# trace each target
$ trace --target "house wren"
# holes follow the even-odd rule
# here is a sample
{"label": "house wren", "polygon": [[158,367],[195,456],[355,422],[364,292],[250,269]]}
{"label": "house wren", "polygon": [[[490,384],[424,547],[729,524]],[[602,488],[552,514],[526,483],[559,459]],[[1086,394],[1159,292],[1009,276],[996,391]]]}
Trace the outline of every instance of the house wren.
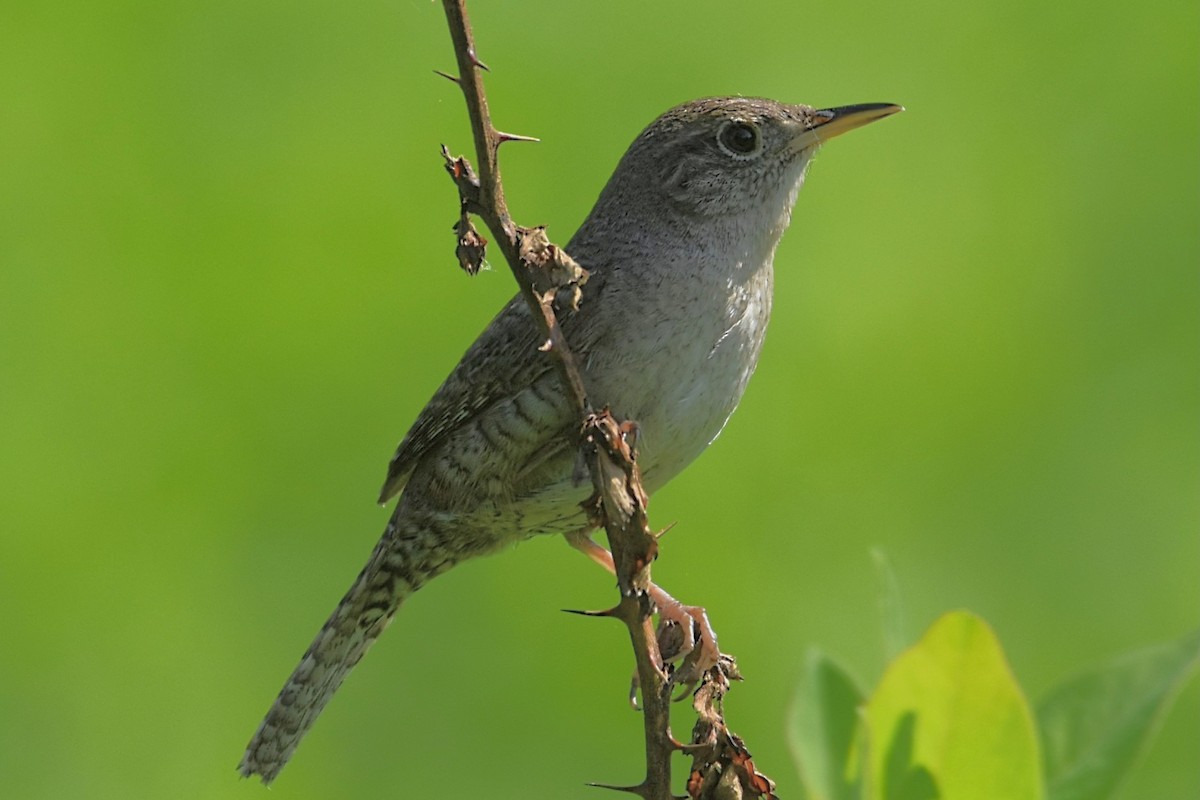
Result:
{"label": "house wren", "polygon": [[[651,493],[675,476],[715,439],[738,403],[758,360],[772,304],[773,258],[810,160],[823,141],[902,109],[887,103],[821,109],[752,98],[731,97],[696,100],[665,112],[634,140],[566,250],[591,273],[578,310],[564,314],[560,325],[581,367],[588,397],[639,426],[639,464],[646,490]],[[538,534],[566,533],[577,546],[589,531],[582,505],[591,487],[575,475],[579,424],[525,305],[519,296],[504,308],[469,349],[421,413],[390,462],[379,502],[400,499],[368,562],[302,658],[247,747],[239,771],[272,782],[345,677],[383,631],[404,599],[456,563]]]}

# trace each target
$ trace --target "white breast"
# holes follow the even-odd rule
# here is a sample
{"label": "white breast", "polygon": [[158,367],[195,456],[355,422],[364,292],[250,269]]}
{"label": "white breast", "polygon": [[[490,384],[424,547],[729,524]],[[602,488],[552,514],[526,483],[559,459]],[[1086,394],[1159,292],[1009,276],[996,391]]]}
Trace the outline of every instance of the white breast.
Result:
{"label": "white breast", "polygon": [[686,298],[675,298],[679,303],[642,316],[640,325],[631,319],[625,329],[632,335],[617,347],[610,341],[595,356],[604,360],[603,369],[590,369],[589,391],[593,403],[610,406],[618,418],[635,420],[639,426],[639,460],[647,490],[653,492],[685,468],[717,437],[742,397],[759,357],[771,308],[772,272],[770,254],[754,268],[725,269],[721,282],[690,282]]}

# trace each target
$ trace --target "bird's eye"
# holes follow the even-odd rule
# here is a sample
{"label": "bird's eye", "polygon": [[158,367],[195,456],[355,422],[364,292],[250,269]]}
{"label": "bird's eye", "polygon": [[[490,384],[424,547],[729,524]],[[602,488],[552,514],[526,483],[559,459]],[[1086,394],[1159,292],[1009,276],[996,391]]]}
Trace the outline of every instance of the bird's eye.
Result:
{"label": "bird's eye", "polygon": [[736,158],[748,156],[758,150],[761,144],[760,134],[758,127],[750,122],[736,120],[725,123],[718,132],[717,140],[721,148]]}

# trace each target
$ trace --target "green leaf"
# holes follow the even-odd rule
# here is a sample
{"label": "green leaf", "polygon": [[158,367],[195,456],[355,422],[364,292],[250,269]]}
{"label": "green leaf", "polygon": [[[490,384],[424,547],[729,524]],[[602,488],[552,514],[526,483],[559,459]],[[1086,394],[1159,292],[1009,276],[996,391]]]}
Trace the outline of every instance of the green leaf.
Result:
{"label": "green leaf", "polygon": [[921,640],[890,664],[866,709],[868,751],[866,755],[868,794],[872,800],[1038,800],[1043,797],[1040,762],[1032,714],[991,629],[978,617],[966,612],[951,612],[938,619]]}
{"label": "green leaf", "polygon": [[828,656],[814,648],[809,651],[790,716],[789,743],[807,797],[813,800],[855,800],[860,796],[857,770],[852,769],[850,763],[863,695],[849,674]]}
{"label": "green leaf", "polygon": [[1069,681],[1052,691],[1039,706],[1038,717],[1045,753],[1046,778],[1050,800],[1099,800],[1111,797],[1153,735],[1172,700],[1200,662],[1200,630],[1177,641],[1127,654]]}

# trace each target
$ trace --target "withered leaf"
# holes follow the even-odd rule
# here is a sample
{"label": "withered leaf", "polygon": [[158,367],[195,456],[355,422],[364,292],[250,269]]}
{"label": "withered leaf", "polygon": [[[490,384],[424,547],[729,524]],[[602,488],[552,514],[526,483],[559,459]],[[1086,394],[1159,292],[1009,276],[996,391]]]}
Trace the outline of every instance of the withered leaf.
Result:
{"label": "withered leaf", "polygon": [[556,310],[569,309],[577,311],[581,297],[580,287],[587,282],[589,273],[569,256],[563,249],[550,242],[542,225],[534,228],[519,228],[517,234],[519,242],[519,255],[526,268],[535,292],[542,298],[552,296]]}
{"label": "withered leaf", "polygon": [[457,239],[455,254],[461,267],[468,275],[473,276],[477,274],[484,264],[488,240],[480,234],[468,217],[464,214],[454,226]]}

